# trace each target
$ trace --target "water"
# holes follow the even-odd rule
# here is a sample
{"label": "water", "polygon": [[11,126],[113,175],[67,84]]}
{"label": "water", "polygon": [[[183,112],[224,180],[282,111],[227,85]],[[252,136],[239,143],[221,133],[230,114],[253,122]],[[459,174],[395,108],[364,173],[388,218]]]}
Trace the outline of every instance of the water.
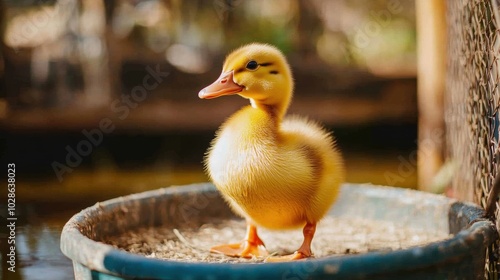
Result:
{"label": "water", "polygon": [[[58,214],[56,220],[49,216],[41,216],[41,221],[28,224],[23,224],[16,227],[16,273],[8,272],[6,262],[2,261],[2,279],[11,280],[18,280],[22,279],[31,280],[47,280],[45,279],[60,280],[73,279],[73,270],[71,261],[62,254],[59,248],[59,240],[61,231],[65,220],[69,219],[73,211],[68,211],[62,215]],[[41,222],[44,220],[48,220],[48,222]],[[1,257],[5,257],[4,252]]]}

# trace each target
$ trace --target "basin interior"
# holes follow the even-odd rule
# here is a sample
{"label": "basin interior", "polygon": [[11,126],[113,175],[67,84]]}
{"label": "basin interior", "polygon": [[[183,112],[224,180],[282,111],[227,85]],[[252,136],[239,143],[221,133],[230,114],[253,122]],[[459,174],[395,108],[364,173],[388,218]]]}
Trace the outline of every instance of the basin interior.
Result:
{"label": "basin interior", "polygon": [[[264,259],[237,259],[209,253],[209,247],[220,243],[240,241],[243,237],[245,224],[243,220],[233,214],[214,187],[207,183],[177,188],[171,195],[172,188],[167,196],[165,189],[117,199],[96,206],[81,225],[80,231],[90,239],[113,245],[118,248],[137,254],[164,259],[183,261],[226,262],[258,262]],[[327,216],[319,225],[313,245],[313,250],[317,258],[333,255],[356,254],[374,251],[390,251],[442,240],[457,232],[470,222],[466,215],[460,214],[455,202],[444,197],[414,191],[367,185],[345,184],[342,189],[341,194]],[[267,244],[268,251],[280,254],[292,252],[299,246],[302,239],[301,230],[278,232],[260,229],[261,236]]]}

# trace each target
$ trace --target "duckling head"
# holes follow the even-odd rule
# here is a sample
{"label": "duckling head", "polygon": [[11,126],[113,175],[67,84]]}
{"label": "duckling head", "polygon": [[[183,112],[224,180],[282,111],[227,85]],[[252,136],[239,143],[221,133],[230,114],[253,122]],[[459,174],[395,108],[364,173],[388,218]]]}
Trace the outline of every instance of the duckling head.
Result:
{"label": "duckling head", "polygon": [[283,54],[276,48],[266,44],[254,43],[242,47],[234,51],[228,55],[224,63],[222,72],[220,76],[216,81],[199,92],[199,97],[203,99],[209,99],[227,95],[232,95],[237,94],[245,98],[249,99],[253,107],[267,110],[272,109],[280,118],[284,115],[292,98],[293,86],[293,81],[290,68]]}

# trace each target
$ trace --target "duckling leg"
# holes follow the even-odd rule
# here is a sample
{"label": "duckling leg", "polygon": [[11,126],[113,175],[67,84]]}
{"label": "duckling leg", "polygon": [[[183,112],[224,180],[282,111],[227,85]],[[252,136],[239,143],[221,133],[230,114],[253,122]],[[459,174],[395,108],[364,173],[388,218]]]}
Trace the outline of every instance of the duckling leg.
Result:
{"label": "duckling leg", "polygon": [[315,233],[316,227],[316,223],[307,223],[303,229],[304,240],[302,244],[298,250],[293,254],[284,256],[270,257],[266,258],[265,262],[280,262],[297,260],[307,258],[312,256],[311,247],[311,243]]}
{"label": "duckling leg", "polygon": [[240,243],[230,244],[224,244],[212,247],[209,251],[216,253],[220,253],[224,254],[228,256],[249,258],[263,256],[267,256],[268,254],[265,248],[260,248],[260,246],[265,247],[263,242],[258,235],[256,226],[250,223],[247,223],[247,228],[246,237],[244,241]]}

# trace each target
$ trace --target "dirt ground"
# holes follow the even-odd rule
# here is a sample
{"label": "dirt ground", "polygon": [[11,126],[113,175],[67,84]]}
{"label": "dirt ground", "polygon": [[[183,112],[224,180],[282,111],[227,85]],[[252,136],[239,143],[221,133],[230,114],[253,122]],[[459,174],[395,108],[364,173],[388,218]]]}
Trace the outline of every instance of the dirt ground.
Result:
{"label": "dirt ground", "polygon": [[[143,228],[116,236],[108,237],[104,242],[132,253],[143,255],[150,258],[154,258],[190,262],[213,262],[218,263],[225,262],[229,263],[246,262],[263,262],[264,258],[249,259],[228,257],[223,255],[210,253],[210,247],[219,244],[240,242],[245,236],[245,222],[241,220],[219,220],[205,223],[200,228]],[[326,217],[318,225],[312,245],[312,250],[315,258],[336,255],[357,254],[375,251],[391,251],[421,245],[446,239],[450,235],[440,232],[430,232],[419,229],[405,228],[391,222],[384,222],[362,219],[352,219],[333,217]],[[271,231],[259,228],[259,234],[264,242],[269,253],[280,255],[292,253],[299,247],[303,239],[301,229],[286,231]]]}

